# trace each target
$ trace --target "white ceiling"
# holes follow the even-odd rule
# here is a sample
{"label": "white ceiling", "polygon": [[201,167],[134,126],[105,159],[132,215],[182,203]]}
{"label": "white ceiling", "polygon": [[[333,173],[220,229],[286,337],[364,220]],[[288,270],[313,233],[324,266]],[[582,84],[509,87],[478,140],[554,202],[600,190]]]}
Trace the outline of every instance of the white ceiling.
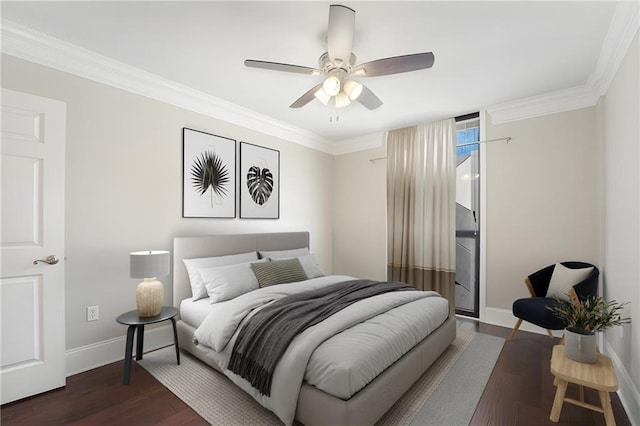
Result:
{"label": "white ceiling", "polygon": [[[248,58],[316,67],[318,58],[326,49],[326,32],[330,2],[295,2],[8,2],[2,1],[2,18],[68,42],[275,119],[332,141],[339,141],[394,128],[464,114],[497,104],[584,85],[594,71],[616,6],[614,2],[573,1],[569,2],[381,2],[342,2],[356,11],[356,28],[353,49],[360,63],[390,56],[432,51],[436,62],[432,69],[360,80],[385,103],[379,109],[371,111],[356,103],[338,111],[315,100],[301,109],[289,109],[290,104],[323,78],[244,67],[243,61]],[[338,112],[340,121],[329,121]]]}

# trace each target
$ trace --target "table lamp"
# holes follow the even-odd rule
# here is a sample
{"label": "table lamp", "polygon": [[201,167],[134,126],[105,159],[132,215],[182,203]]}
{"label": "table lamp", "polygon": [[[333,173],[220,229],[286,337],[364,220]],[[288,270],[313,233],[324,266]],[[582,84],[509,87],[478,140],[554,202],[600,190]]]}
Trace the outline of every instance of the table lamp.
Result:
{"label": "table lamp", "polygon": [[138,313],[139,317],[150,317],[158,315],[161,310],[163,299],[163,288],[162,283],[155,278],[161,276],[167,276],[170,272],[170,260],[169,251],[141,251],[130,253],[130,274],[131,278],[145,278],[138,286],[136,292],[136,298]]}

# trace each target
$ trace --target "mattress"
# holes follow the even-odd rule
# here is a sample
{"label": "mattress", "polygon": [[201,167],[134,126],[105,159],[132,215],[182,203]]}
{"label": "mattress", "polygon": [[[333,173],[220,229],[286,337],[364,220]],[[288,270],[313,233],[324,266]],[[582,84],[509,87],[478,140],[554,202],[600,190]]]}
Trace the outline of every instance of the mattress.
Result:
{"label": "mattress", "polygon": [[208,298],[203,298],[193,302],[193,298],[188,298],[181,301],[180,306],[180,315],[182,320],[188,324],[196,328],[202,323],[211,310],[211,305]]}
{"label": "mattress", "polygon": [[[347,400],[361,389],[437,328],[447,319],[449,309],[447,300],[439,297],[430,297],[406,304],[354,326],[336,335],[322,343],[314,352],[309,361],[305,376],[305,382],[336,397]],[[422,311],[421,315],[415,314]]]}
{"label": "mattress", "polygon": [[[347,400],[370,382],[444,322],[448,316],[448,302],[440,297],[428,297],[398,307],[390,311],[356,325],[326,340],[314,352],[309,361],[305,375],[305,382],[327,393],[343,400]],[[207,298],[195,301],[190,298],[181,301],[180,307],[182,320],[197,329],[213,307]],[[217,360],[216,353],[212,350],[209,356]],[[416,316],[416,312],[424,313]]]}

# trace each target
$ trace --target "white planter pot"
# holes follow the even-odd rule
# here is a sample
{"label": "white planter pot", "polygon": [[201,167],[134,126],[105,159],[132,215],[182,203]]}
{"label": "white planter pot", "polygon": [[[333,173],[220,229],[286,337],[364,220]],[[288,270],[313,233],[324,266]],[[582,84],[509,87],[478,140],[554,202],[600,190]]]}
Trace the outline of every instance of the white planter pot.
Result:
{"label": "white planter pot", "polygon": [[596,333],[588,335],[575,333],[565,328],[565,355],[569,358],[576,361],[584,363],[595,363],[597,359],[597,348]]}

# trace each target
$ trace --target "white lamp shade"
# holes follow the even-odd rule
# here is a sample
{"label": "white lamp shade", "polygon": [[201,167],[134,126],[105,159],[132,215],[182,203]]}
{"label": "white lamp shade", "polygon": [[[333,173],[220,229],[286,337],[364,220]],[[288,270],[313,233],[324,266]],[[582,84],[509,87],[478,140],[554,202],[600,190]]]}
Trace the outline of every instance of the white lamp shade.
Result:
{"label": "white lamp shade", "polygon": [[329,76],[323,83],[323,88],[326,93],[331,96],[335,96],[336,95],[340,92],[341,84],[340,80],[338,77],[334,76]]}
{"label": "white lamp shade", "polygon": [[363,85],[353,80],[349,80],[345,82],[344,86],[344,90],[347,94],[351,100],[356,100],[360,95],[363,89]]}
{"label": "white lamp shade", "polygon": [[314,94],[315,97],[319,100],[326,106],[331,98],[323,89],[324,88],[319,88]]}
{"label": "white lamp shade", "polygon": [[351,102],[348,95],[344,92],[339,92],[335,97],[335,104],[337,108],[342,108],[348,106]]}
{"label": "white lamp shade", "polygon": [[159,277],[169,275],[170,271],[170,251],[141,251],[130,253],[130,274],[131,278],[144,278]]}

